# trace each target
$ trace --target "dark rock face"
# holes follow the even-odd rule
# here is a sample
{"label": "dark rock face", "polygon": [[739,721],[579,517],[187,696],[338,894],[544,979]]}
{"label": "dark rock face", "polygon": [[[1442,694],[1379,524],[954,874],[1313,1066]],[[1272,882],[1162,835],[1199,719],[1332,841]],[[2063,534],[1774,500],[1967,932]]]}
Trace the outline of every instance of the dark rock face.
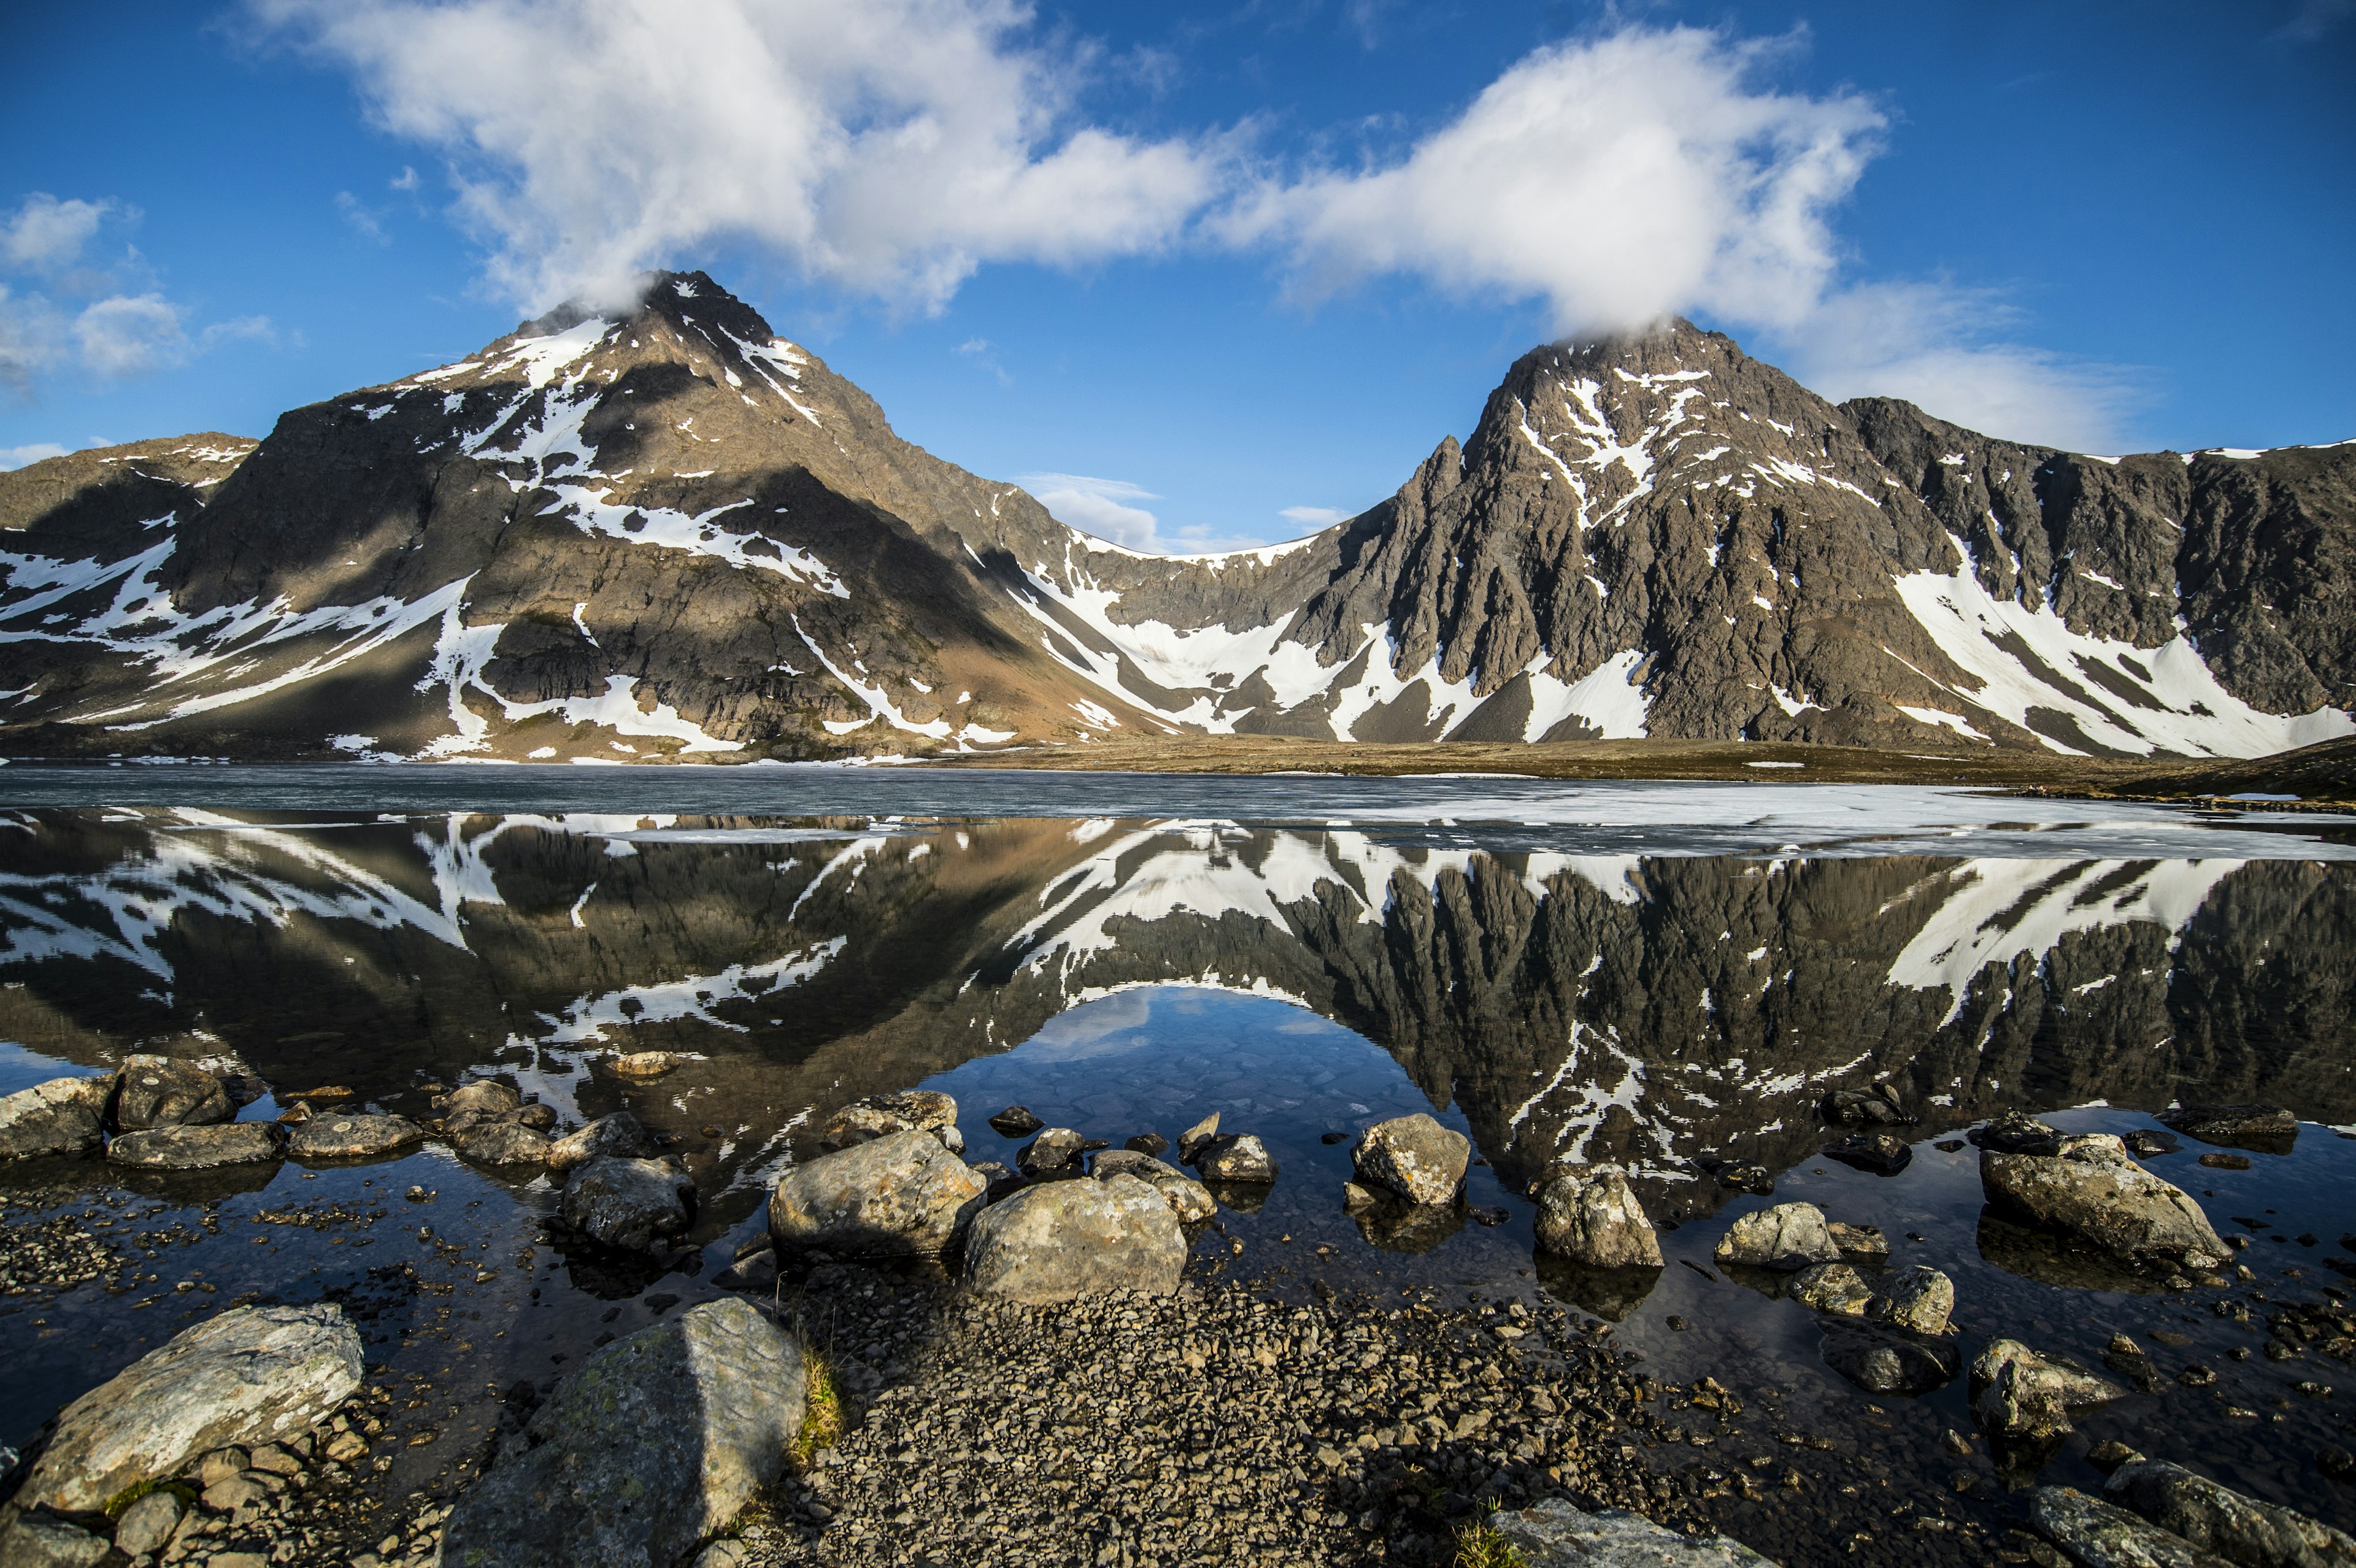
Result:
{"label": "dark rock face", "polygon": [[702,275],[660,273],[637,308],[603,316],[566,306],[457,364],[287,412],[261,444],[200,436],[55,459],[0,478],[0,535],[13,547],[0,611],[17,699],[6,728],[12,751],[734,761],[948,750],[1185,729],[1386,741],[1660,736],[1923,746],[1991,743],[2118,754],[2253,755],[2350,733],[2356,690],[2356,447],[2094,459],[1988,440],[1884,399],[1835,407],[1718,336],[1679,322],[1647,336],[1538,348],[1512,366],[1465,445],[1446,440],[1391,499],[1295,544],[1189,560],[1138,556],[1064,527],[1021,490],[970,475],[901,441],[871,400]]}

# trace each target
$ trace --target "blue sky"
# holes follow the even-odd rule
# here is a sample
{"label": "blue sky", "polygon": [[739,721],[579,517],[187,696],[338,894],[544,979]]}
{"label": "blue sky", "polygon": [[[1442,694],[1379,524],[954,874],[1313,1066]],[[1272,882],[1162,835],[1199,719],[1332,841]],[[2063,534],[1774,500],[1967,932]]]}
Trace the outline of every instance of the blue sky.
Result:
{"label": "blue sky", "polygon": [[220,6],[97,3],[7,9],[0,31],[13,90],[0,104],[0,459],[204,428],[262,436],[281,410],[462,356],[572,289],[610,290],[640,265],[702,266],[878,398],[904,435],[980,474],[1028,479],[1070,522],[1177,550],[1288,537],[1387,495],[1445,433],[1465,434],[1509,361],[1540,341],[1682,310],[1835,396],[1887,390],[1995,432],[2096,450],[2277,445],[2356,437],[2356,0],[2219,0],[2212,4],[1443,4],[1387,0],[1020,7],[996,0],[870,0],[858,6],[648,0],[245,0]]}

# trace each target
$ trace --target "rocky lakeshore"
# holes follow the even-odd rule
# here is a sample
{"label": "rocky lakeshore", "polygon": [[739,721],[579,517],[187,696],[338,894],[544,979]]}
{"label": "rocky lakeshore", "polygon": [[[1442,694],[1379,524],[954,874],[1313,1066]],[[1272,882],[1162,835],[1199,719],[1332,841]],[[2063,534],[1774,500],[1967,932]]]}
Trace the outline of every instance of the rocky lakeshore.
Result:
{"label": "rocky lakeshore", "polygon": [[[1400,1268],[1407,1284],[1333,1283],[1261,1224],[1284,1170],[1258,1134],[1205,1117],[1176,1138],[1135,1134],[1123,1149],[1010,1106],[988,1122],[1004,1150],[970,1150],[947,1094],[884,1094],[838,1108],[776,1180],[760,1227],[711,1266],[689,1236],[702,1200],[686,1168],[626,1111],[575,1127],[492,1078],[438,1092],[423,1117],[319,1110],[320,1092],[267,1122],[229,1120],[262,1086],[141,1058],[109,1078],[46,1084],[0,1102],[0,1136],[48,1142],[4,1168],[49,1207],[0,1229],[0,1309],[49,1338],[83,1296],[177,1312],[171,1338],[70,1404],[11,1471],[0,1563],[209,1565],[604,1563],[709,1568],[1026,1559],[1066,1564],[1753,1563],[2340,1563],[2356,1545],[2321,1519],[2217,1485],[2163,1422],[2126,1444],[2095,1429],[2162,1396],[2250,1399],[2244,1366],[2302,1374],[2279,1403],[2332,1409],[2328,1373],[2356,1355],[2346,1292],[2253,1252],[2319,1240],[2219,1232],[2198,1200],[2136,1162],[2179,1157],[2177,1132],[2211,1148],[2286,1155],[2299,1128],[2265,1108],[2218,1107],[2122,1138],[2007,1116],[1934,1147],[1907,1144],[1896,1095],[1826,1096],[1827,1158],[1879,1176],[1969,1152],[1986,1200],[1981,1243],[2010,1226],[2153,1315],[2254,1338],[2208,1366],[2174,1350],[2191,1338],[2140,1320],[2088,1365],[2046,1321],[1993,1321],[1922,1244],[1782,1192],[1769,1172],[1728,1167],[1709,1179],[1774,1198],[1701,1227],[1706,1251],[1660,1231],[1617,1166],[1561,1162],[1530,1185],[1536,1273],[1468,1290]],[[1326,1200],[1376,1251],[1398,1261],[1464,1223],[1472,1146],[1420,1113],[1346,1134],[1352,1178]],[[1724,1323],[1797,1307],[1821,1327],[1823,1363],[1856,1392],[1828,1421],[1769,1362],[1674,1356],[1622,1322],[1667,1275],[1708,1281]],[[113,1147],[160,1130],[219,1127],[330,1184],[310,1203],[75,1192],[97,1170],[155,1184]],[[306,1296],[300,1277],[222,1298],[209,1274],[230,1249],[358,1253],[380,1239],[406,1248]],[[2315,1486],[2356,1479],[2342,1444],[2316,1452]],[[1667,1317],[1673,1344],[1724,1327]],[[640,1055],[616,1069],[659,1080],[670,1064]],[[167,1420],[155,1391],[192,1391]],[[502,1212],[492,1193],[548,1199]]]}

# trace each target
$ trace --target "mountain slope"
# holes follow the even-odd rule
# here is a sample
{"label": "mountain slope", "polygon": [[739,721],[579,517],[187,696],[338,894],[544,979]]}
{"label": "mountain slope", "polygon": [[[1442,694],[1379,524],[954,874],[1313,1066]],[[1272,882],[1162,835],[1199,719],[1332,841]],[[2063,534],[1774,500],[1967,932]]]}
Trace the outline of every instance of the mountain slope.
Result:
{"label": "mountain slope", "polygon": [[1109,732],[1252,732],[1377,741],[1677,737],[1923,747],[1994,744],[2107,755],[2256,755],[2356,731],[2356,447],[2097,460],[1987,440],[1883,399],[1835,407],[1718,336],[1678,322],[1649,336],[1538,349],[1515,364],[1462,448],[1447,440],[1394,496],[1344,525],[1290,544],[1205,558],[1144,557],[1066,528],[1020,489],[978,478],[900,440],[873,401],[701,274],[657,274],[634,312],[560,309],[458,364],[288,412],[259,445],[209,436],[79,454],[0,476],[1,748],[11,752],[750,761],[1066,743]]}

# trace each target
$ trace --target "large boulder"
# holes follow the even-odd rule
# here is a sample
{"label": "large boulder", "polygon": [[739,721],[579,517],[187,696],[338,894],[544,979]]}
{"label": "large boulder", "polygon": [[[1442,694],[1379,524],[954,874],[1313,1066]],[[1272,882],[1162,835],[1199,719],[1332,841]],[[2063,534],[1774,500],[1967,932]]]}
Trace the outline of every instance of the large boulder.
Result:
{"label": "large boulder", "polygon": [[1490,1521],[1519,1554],[1526,1568],[1775,1568],[1774,1563],[1739,1542],[1721,1536],[1690,1536],[1665,1528],[1632,1511],[1610,1509],[1589,1514],[1561,1498],[1549,1498],[1517,1512],[1496,1512]]}
{"label": "large boulder", "polygon": [[571,1171],[560,1200],[560,1217],[575,1232],[600,1244],[624,1250],[668,1252],[684,1237],[695,1215],[696,1190],[691,1176],[675,1161],[600,1156],[584,1162]]}
{"label": "large boulder", "polygon": [[779,1250],[819,1249],[842,1255],[930,1254],[946,1250],[980,1205],[987,1183],[928,1132],[908,1131],[867,1141],[787,1168],[777,1179],[768,1205],[769,1231]]}
{"label": "large boulder", "polygon": [[2189,1541],[2193,1546],[2246,1568],[2346,1568],[2356,1562],[2356,1538],[2286,1507],[2258,1501],[2174,1464],[2140,1458],[2119,1467],[2104,1486],[2104,1499]]}
{"label": "large boulder", "polygon": [[1462,1189],[1471,1156],[1471,1140],[1424,1113],[1378,1122],[1366,1129],[1352,1151],[1356,1179],[1362,1184],[1388,1191],[1415,1204],[1452,1203]]}
{"label": "large boulder", "polygon": [[286,1133],[279,1125],[263,1121],[194,1125],[170,1125],[119,1135],[108,1143],[107,1158],[112,1163],[137,1168],[187,1170],[273,1161],[281,1157]]}
{"label": "large boulder", "polygon": [[363,1343],[335,1303],[234,1308],[183,1332],[64,1408],[51,1438],[14,1502],[77,1515],[95,1511],[134,1487],[175,1477],[206,1452],[234,1445],[244,1446],[300,1435],[327,1418],[360,1385]]}
{"label": "large boulder", "polygon": [[2155,1118],[2172,1130],[2204,1143],[2285,1155],[2291,1152],[2299,1129],[2297,1116],[2286,1108],[2254,1105],[2196,1105],[2162,1113]]}
{"label": "large boulder", "polygon": [[1813,1204],[1788,1201],[1739,1218],[1717,1245],[1713,1256],[1722,1265],[1746,1266],[1784,1272],[1797,1271],[1815,1263],[1838,1263],[1842,1253],[1832,1239],[1824,1213]]}
{"label": "large boulder", "polygon": [[1538,1193],[1535,1236],[1541,1249],[1593,1268],[1662,1267],[1664,1261],[1655,1232],[1620,1167],[1560,1167],[1551,1173]]}
{"label": "large boulder", "polygon": [[1983,1191],[1991,1208],[2083,1239],[2115,1257],[2131,1262],[2163,1260],[2196,1268],[2213,1268],[2232,1255],[2197,1203],[2182,1190],[2137,1164],[2115,1135],[2083,1135],[2061,1138],[2053,1155],[1981,1153]]}
{"label": "large boulder", "polygon": [[1206,1187],[1171,1165],[1141,1152],[1123,1149],[1100,1152],[1093,1162],[1092,1174],[1101,1180],[1116,1175],[1129,1175],[1146,1183],[1161,1194],[1183,1225],[1205,1221],[1216,1215],[1217,1204]]}
{"label": "large boulder", "polygon": [[296,1159],[373,1157],[391,1153],[423,1140],[424,1129],[402,1116],[385,1115],[338,1114],[318,1115],[293,1127],[288,1143],[288,1153]]}
{"label": "large boulder", "polygon": [[126,1057],[116,1077],[109,1118],[115,1131],[127,1132],[169,1126],[213,1125],[232,1120],[238,1108],[220,1077],[200,1068],[166,1056],[137,1054]]}
{"label": "large boulder", "polygon": [[2181,1537],[2158,1528],[2126,1509],[2064,1487],[2038,1488],[2030,1502],[2029,1518],[2035,1529],[2081,1568],[2219,1568],[2218,1559],[2198,1550]]}
{"label": "large boulder", "polygon": [[444,1526],[440,1561],[453,1568],[676,1568],[737,1516],[780,1471],[804,1421],[809,1383],[801,1347],[740,1297],[703,1304],[598,1349],[552,1392],[526,1427],[530,1447],[505,1457],[461,1496]]}
{"label": "large boulder", "polygon": [[552,1170],[568,1171],[601,1155],[626,1158],[651,1157],[659,1152],[658,1144],[638,1120],[628,1111],[619,1111],[595,1119],[571,1133],[550,1141],[544,1161]]}
{"label": "large boulder", "polygon": [[57,1078],[0,1098],[0,1160],[89,1151],[101,1144],[103,1111],[114,1081],[105,1076],[86,1078]]}
{"label": "large boulder", "polygon": [[1971,1406],[1980,1427],[1994,1440],[2044,1440],[2072,1432],[2071,1413],[2125,1397],[2128,1391],[2061,1358],[2041,1355],[2016,1339],[1997,1339],[1983,1349],[1971,1367]]}
{"label": "large boulder", "polygon": [[951,1095],[933,1091],[911,1091],[870,1096],[840,1108],[820,1126],[817,1138],[823,1147],[833,1150],[908,1131],[933,1133],[951,1153],[963,1153],[964,1142],[957,1128],[958,1104]]}
{"label": "large boulder", "polygon": [[1117,1173],[1102,1180],[1060,1181],[1033,1186],[985,1210],[974,1221],[965,1243],[964,1278],[980,1292],[1031,1303],[1047,1303],[1124,1288],[1167,1296],[1178,1288],[1188,1245],[1172,1208],[1155,1189],[1135,1177]]}

